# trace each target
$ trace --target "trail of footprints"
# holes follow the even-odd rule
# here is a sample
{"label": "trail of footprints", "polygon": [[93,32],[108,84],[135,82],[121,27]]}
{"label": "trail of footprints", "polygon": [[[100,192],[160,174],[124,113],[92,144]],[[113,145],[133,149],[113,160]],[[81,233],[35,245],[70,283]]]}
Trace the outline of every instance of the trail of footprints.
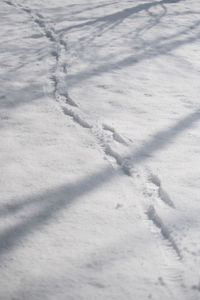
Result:
{"label": "trail of footprints", "polygon": [[[52,72],[51,80],[54,86],[54,95],[56,100],[59,104],[64,114],[72,118],[79,125],[90,130],[97,139],[107,157],[111,157],[125,174],[133,178],[134,168],[131,161],[131,158],[122,156],[115,151],[109,144],[115,142],[127,147],[128,145],[126,139],[121,136],[112,126],[105,124],[97,126],[91,124],[87,121],[85,119],[77,104],[70,97],[66,91],[63,92],[60,88],[62,75],[66,74],[66,64],[61,62],[67,50],[67,45],[61,35],[57,35],[53,27],[47,24],[46,23],[42,15],[28,8],[24,7],[20,4],[6,0],[4,2],[22,10],[30,15],[31,19],[37,24],[42,32],[53,45],[54,50],[51,53],[55,60],[55,66]],[[182,258],[180,250],[167,227],[163,222],[156,211],[154,199],[158,199],[159,200],[170,209],[175,209],[175,205],[168,194],[163,187],[160,179],[155,175],[148,171],[145,171],[144,177],[146,177],[144,185],[144,194],[153,202],[149,206],[146,213],[148,218],[160,231],[163,238],[167,240],[169,244],[175,252],[178,258]]]}

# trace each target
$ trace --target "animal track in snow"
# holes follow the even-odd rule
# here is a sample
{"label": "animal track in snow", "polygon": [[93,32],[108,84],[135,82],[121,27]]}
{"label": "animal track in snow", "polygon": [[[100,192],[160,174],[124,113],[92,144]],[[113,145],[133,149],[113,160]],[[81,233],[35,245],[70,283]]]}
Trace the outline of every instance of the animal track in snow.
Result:
{"label": "animal track in snow", "polygon": [[[51,77],[52,81],[53,79],[54,87],[54,93],[56,100],[60,99],[64,100],[65,103],[70,105],[71,106],[77,107],[78,106],[69,96],[67,92],[61,92],[59,88],[59,84],[62,76],[57,75],[60,74],[66,73],[66,64],[61,63],[62,56],[63,52],[65,53],[67,49],[67,45],[62,36],[56,34],[54,29],[51,25],[46,24],[45,19],[41,14],[30,9],[31,8],[24,7],[20,4],[16,5],[16,3],[15,6],[19,8],[25,12],[30,15],[31,19],[38,25],[42,32],[50,42],[54,44],[54,49],[52,49],[51,54],[55,59],[55,67],[53,71],[52,69],[53,74]],[[14,4],[9,1],[8,1],[10,5],[14,5]]]}
{"label": "animal track in snow", "polygon": [[67,43],[63,40],[62,36],[59,41],[62,46],[64,47],[65,51],[67,51]]}
{"label": "animal track in snow", "polygon": [[173,202],[167,192],[163,189],[161,181],[157,176],[151,173],[149,176],[149,181],[156,186],[157,192],[158,197],[167,205],[171,207],[171,208],[175,208],[175,206]]}
{"label": "animal track in snow", "polygon": [[110,156],[115,159],[115,160],[117,163],[121,168],[126,175],[131,176],[132,176],[132,167],[129,159],[128,158],[124,158],[115,151],[108,145],[106,143],[105,148],[105,154],[109,155]]}
{"label": "animal track in snow", "polygon": [[43,31],[45,35],[50,41],[55,43],[58,42],[57,36],[56,36],[54,28],[48,25],[48,27],[46,24],[42,15],[37,13],[38,14],[33,14],[33,13],[30,9],[24,8],[22,8],[24,11],[30,14],[33,20]]}
{"label": "animal track in snow", "polygon": [[[47,27],[44,22],[43,17],[41,14],[37,14],[38,18],[35,19],[35,21],[43,30],[46,36],[50,41],[54,43],[54,49],[51,53],[53,57],[54,56],[56,60],[56,64],[55,69],[53,73],[52,79],[54,83],[54,95],[57,101],[59,102],[61,101],[71,106],[78,107],[78,105],[71,98],[66,91],[64,92],[60,90],[59,85],[61,82],[61,76],[57,75],[59,73],[64,75],[66,72],[66,64],[63,64],[60,62],[62,58],[62,52],[66,52],[67,48],[67,45],[65,41],[60,36],[56,37],[55,30],[51,27]],[[81,119],[76,113],[74,119],[75,121],[79,120],[80,121]],[[80,122],[77,122],[81,125],[82,124],[86,124],[85,120]],[[64,110],[67,111],[67,108]]]}
{"label": "animal track in snow", "polygon": [[103,124],[103,129],[108,131],[111,132],[114,140],[120,143],[127,145],[126,140],[125,142],[124,138],[120,137],[122,136],[116,132],[114,128],[106,124]]}
{"label": "animal track in snow", "polygon": [[164,239],[168,240],[169,243],[176,253],[179,259],[182,259],[182,256],[180,250],[177,245],[170,233],[170,232],[163,222],[161,218],[158,215],[154,207],[154,206],[151,205],[148,209],[147,212],[148,219],[151,220],[154,224],[160,231]]}
{"label": "animal track in snow", "polygon": [[70,98],[67,92],[64,94],[61,93],[59,96],[59,97],[63,98],[65,102],[71,106],[75,107],[79,107],[78,106],[71,98],[71,96]]}
{"label": "animal track in snow", "polygon": [[64,103],[65,105],[65,103],[69,105],[74,107],[78,107],[78,106],[69,96],[67,92],[63,93],[60,92],[59,94],[58,90],[58,86],[59,82],[57,76],[53,75],[51,78],[52,82],[53,80],[54,90],[54,95],[56,99],[58,102],[62,102],[62,104]]}
{"label": "animal track in snow", "polygon": [[92,125],[91,125],[84,120],[76,113],[72,110],[67,108],[68,107],[62,107],[64,113],[69,116],[73,118],[73,120],[81,126],[85,128],[92,128]]}

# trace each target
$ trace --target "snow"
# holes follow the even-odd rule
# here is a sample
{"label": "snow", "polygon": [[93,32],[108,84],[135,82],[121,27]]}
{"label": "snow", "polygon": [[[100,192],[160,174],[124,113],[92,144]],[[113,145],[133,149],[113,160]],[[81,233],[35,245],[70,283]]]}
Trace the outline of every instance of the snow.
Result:
{"label": "snow", "polygon": [[5,300],[46,300],[89,300],[167,299],[200,300],[200,208],[199,193],[200,167],[200,109],[199,105],[200,47],[200,3],[196,0],[136,0],[132,1],[106,0],[56,0],[2,0],[0,4],[0,116],[1,124],[0,163],[1,167],[0,194],[0,299]]}

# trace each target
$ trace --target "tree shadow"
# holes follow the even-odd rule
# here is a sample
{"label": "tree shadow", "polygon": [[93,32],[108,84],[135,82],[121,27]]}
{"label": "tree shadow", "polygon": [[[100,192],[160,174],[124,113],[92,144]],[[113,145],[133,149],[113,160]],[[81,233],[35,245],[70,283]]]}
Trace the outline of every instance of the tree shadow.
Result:
{"label": "tree shadow", "polygon": [[[18,88],[12,87],[13,88],[6,92],[3,91],[1,92],[4,97],[5,98],[0,99],[0,110],[3,109],[7,109],[12,110],[21,105],[27,104],[30,102],[35,101],[41,99],[44,95],[43,87],[41,84],[35,83],[30,84],[26,83],[28,84],[22,88]],[[46,96],[48,96],[47,92]]]}
{"label": "tree shadow", "polygon": [[[145,48],[146,48],[143,52],[138,54],[129,56],[124,59],[109,63],[108,62],[97,67],[95,69],[85,70],[74,75],[68,75],[67,78],[69,87],[73,87],[81,82],[93,77],[98,76],[105,73],[110,72],[127,67],[133,66],[141,62],[152,58],[161,56],[167,54],[173,50],[190,43],[194,42],[200,38],[200,32],[191,37],[185,38],[177,40],[171,40],[175,37],[173,36],[167,39],[166,38],[162,38],[155,40],[151,43],[146,44]],[[200,20],[193,25],[193,28],[200,28]],[[186,34],[187,30],[186,32],[182,34]]]}
{"label": "tree shadow", "polygon": [[[177,3],[181,0],[165,0],[161,1],[156,1],[148,3],[142,4],[119,11],[106,15],[96,18],[92,17],[87,22],[83,22],[57,30],[57,32],[62,39],[68,31],[73,31],[75,29],[79,30],[83,29],[85,32],[85,27],[89,27],[92,32],[90,33],[88,38],[84,37],[79,40],[83,40],[82,47],[88,47],[88,44],[95,40],[97,37],[101,36],[107,32],[110,32],[126,20],[126,19],[131,18],[134,16],[135,18],[139,16],[139,13],[144,11],[150,15],[149,10],[154,7],[161,7],[164,11],[164,15],[162,12],[160,16],[158,12],[158,16],[151,14],[151,18],[154,21],[150,20],[150,24],[149,29],[158,24],[167,12],[166,5],[172,3]],[[82,20],[76,17],[74,21],[74,15],[72,21],[78,22]],[[112,2],[114,3],[104,4],[103,6],[111,5],[117,2]],[[89,8],[90,10],[94,10],[99,7],[93,7]],[[148,29],[148,24],[144,26]],[[65,20],[70,21],[69,17]],[[79,13],[81,12],[79,9]],[[59,21],[59,19],[55,21]],[[63,21],[66,19],[62,20]]]}
{"label": "tree shadow", "polygon": [[60,31],[64,31],[66,32],[73,29],[85,27],[83,26],[92,26],[98,23],[102,23],[100,22],[107,23],[115,23],[119,24],[125,20],[127,18],[142,11],[146,11],[153,7],[165,4],[176,3],[180,2],[180,0],[163,0],[163,1],[153,2],[142,4],[137,5],[139,6],[130,7],[132,8],[127,8],[121,11],[106,15],[106,16],[99,17],[94,20],[88,21],[87,22],[63,28],[62,30],[58,30],[58,33],[62,32]]}
{"label": "tree shadow", "polygon": [[200,109],[199,109],[194,112],[190,114],[178,122],[170,128],[160,131],[152,136],[152,137],[149,141],[145,142],[141,148],[140,148],[135,152],[130,155],[130,158],[133,164],[133,165],[138,164],[147,159],[153,154],[161,150],[166,146],[170,144],[176,137],[182,133],[187,129],[192,127],[196,122],[200,121]]}
{"label": "tree shadow", "polygon": [[[99,65],[97,65],[98,58],[97,54],[94,59],[89,57],[89,66],[96,66],[89,69],[85,69],[75,74],[66,76],[69,88],[75,86],[81,82],[96,76],[127,67],[133,66],[143,61],[165,55],[183,46],[194,42],[200,38],[199,28],[200,26],[200,21],[198,20],[189,25],[184,29],[168,35],[163,35],[150,40],[143,38],[143,34],[159,24],[163,18],[167,15],[167,10],[166,5],[179,2],[181,1],[163,0],[164,1],[153,2],[139,5],[135,7],[129,8],[119,12],[101,17],[94,20],[68,27],[68,31],[74,28],[79,28],[92,25],[92,31],[88,36],[84,37],[79,40],[78,51],[81,56],[84,51],[84,48],[88,48],[96,38],[115,28],[118,25],[125,19],[141,11],[145,11],[150,19],[145,24],[136,28],[135,33],[131,32],[127,33],[130,37],[129,40],[133,43],[130,46],[130,51],[134,53],[120,60],[114,60],[117,54],[109,56],[99,57]],[[163,10],[154,14],[150,10],[151,8],[158,6]],[[95,44],[95,49],[98,53],[104,45],[98,45],[98,49]],[[199,12],[190,11],[185,14],[200,14]],[[62,35],[64,35],[66,29],[62,29]],[[135,45],[138,44],[137,49],[135,51]],[[177,14],[182,15],[178,11]]]}
{"label": "tree shadow", "polygon": [[82,196],[86,195],[96,189],[100,187],[109,180],[110,180],[116,175],[113,170],[111,166],[110,166],[93,174],[87,178],[83,178],[76,182],[58,187],[47,191],[45,193],[17,201],[15,204],[5,205],[3,209],[0,213],[2,216],[11,215],[24,209],[27,207],[31,209],[33,212],[31,216],[20,222],[12,227],[9,228],[0,234],[0,255],[4,254],[18,246],[20,246],[20,240],[24,237],[36,230],[40,228],[40,226],[53,219],[58,212],[70,206],[76,202]]}
{"label": "tree shadow", "polygon": [[[15,225],[6,229],[0,233],[0,255],[5,254],[20,246],[20,243],[23,238],[31,234],[35,231],[40,229],[45,224],[47,224],[55,218],[55,215],[64,209],[68,208],[73,205],[83,196],[88,194],[98,188],[102,187],[107,182],[114,179],[118,173],[113,169],[111,165],[109,165],[104,168],[92,174],[88,177],[83,178],[78,181],[57,187],[38,195],[16,200],[14,204],[8,204],[0,207],[0,216],[3,217],[9,216],[27,209],[32,213],[21,221],[21,220]],[[132,165],[135,166],[148,159],[150,155],[159,151],[160,151],[169,144],[179,135],[199,121],[200,121],[200,109],[199,109],[180,120],[172,127],[157,133],[148,141],[144,144],[136,151],[132,151],[128,157]],[[126,160],[128,156],[121,158]]]}
{"label": "tree shadow", "polygon": [[[74,20],[76,16],[76,21],[84,20],[87,18],[80,18],[76,15],[78,15],[84,11],[84,13],[91,11],[94,12],[96,9],[108,7],[113,5],[114,4],[118,3],[118,1],[112,1],[114,2],[109,1],[109,3],[102,3],[100,2],[96,5],[92,5],[88,6],[87,3],[81,3],[71,4],[67,5],[67,9],[64,8],[66,7],[60,6],[49,8],[47,9],[47,13],[53,13],[53,20],[57,23],[59,23],[65,21],[74,21]],[[59,17],[56,16],[57,11],[59,13]],[[55,15],[55,20],[54,17],[54,13]],[[69,15],[68,13],[69,11]]]}

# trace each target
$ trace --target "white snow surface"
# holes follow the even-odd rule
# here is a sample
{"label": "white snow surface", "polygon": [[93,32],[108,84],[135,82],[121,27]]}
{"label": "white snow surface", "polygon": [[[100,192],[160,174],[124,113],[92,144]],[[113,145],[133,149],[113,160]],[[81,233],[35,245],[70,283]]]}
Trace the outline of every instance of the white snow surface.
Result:
{"label": "white snow surface", "polygon": [[0,129],[1,133],[0,154],[1,175],[0,180],[0,300],[162,300],[200,300],[200,76],[200,0],[42,0],[0,0]]}

